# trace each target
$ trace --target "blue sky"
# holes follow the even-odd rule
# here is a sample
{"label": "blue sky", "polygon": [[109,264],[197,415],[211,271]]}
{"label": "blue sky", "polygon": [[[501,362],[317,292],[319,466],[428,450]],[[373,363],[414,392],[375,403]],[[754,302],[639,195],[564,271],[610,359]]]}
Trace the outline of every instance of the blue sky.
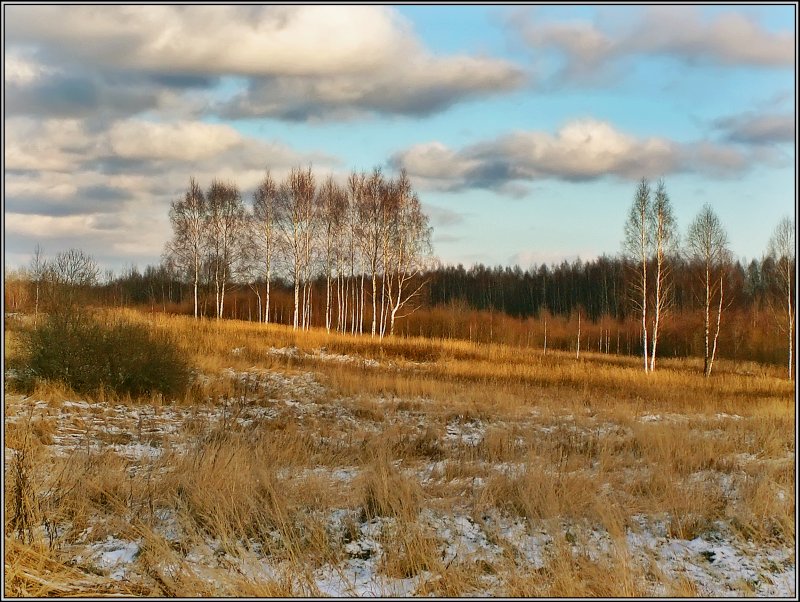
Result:
{"label": "blue sky", "polygon": [[760,257],[779,218],[794,214],[795,185],[796,21],[795,6],[560,6],[417,6],[393,7],[5,7],[5,252],[8,265],[25,264],[37,242],[50,254],[74,245],[84,248],[108,268],[156,263],[169,234],[167,208],[193,174],[206,186],[214,176],[233,179],[249,192],[267,166],[279,175],[294,165],[312,163],[318,173],[342,176],[351,169],[406,168],[432,219],[436,255],[446,263],[529,264],[618,254],[625,216],[639,177],[664,177],[682,232],[705,202],[719,213],[736,257]]}

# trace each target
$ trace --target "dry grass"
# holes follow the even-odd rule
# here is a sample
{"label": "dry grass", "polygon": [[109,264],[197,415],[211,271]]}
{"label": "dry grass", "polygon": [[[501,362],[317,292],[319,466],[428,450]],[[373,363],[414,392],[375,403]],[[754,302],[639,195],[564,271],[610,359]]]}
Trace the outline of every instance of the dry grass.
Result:
{"label": "dry grass", "polygon": [[151,590],[145,586],[124,581],[111,581],[106,578],[89,574],[69,566],[59,560],[47,547],[27,545],[14,538],[6,536],[5,541],[4,576],[5,595],[11,597],[69,597],[146,596],[151,594]]}
{"label": "dry grass", "polygon": [[[714,378],[703,379],[696,361],[662,360],[656,374],[643,375],[636,359],[586,353],[577,362],[573,355],[504,346],[408,338],[373,340],[315,331],[300,334],[285,327],[122,312],[127,320],[145,322],[175,338],[200,375],[182,399],[123,399],[101,392],[85,400],[55,383],[40,383],[29,397],[6,395],[6,459],[6,594],[19,595],[318,596],[322,569],[342,567],[368,562],[382,578],[408,584],[406,592],[450,597],[485,593],[521,596],[583,596],[708,595],[707,585],[662,567],[656,557],[631,548],[631,534],[641,532],[641,516],[664,526],[664,538],[690,542],[729,529],[736,537],[770,549],[790,549],[795,543],[795,468],[793,387],[771,369],[721,362]],[[110,539],[137,543],[138,553],[121,581],[113,580],[98,551]],[[460,529],[495,552],[483,557],[446,551]],[[550,539],[535,567],[520,546],[544,531]],[[14,355],[14,330],[6,331],[7,354]],[[761,592],[745,581],[733,588],[740,593]],[[516,540],[501,525],[522,524]],[[590,540],[590,533],[603,533],[605,548]],[[477,527],[447,521],[468,516]]]}

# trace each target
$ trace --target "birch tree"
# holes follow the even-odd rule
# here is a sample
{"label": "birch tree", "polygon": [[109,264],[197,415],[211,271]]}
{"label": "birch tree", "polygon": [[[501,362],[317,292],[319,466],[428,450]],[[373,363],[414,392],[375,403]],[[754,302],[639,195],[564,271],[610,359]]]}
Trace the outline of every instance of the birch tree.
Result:
{"label": "birch tree", "polygon": [[640,182],[625,225],[625,235],[623,246],[626,256],[631,259],[635,267],[632,288],[632,298],[635,305],[641,312],[642,343],[644,367],[645,372],[649,371],[648,360],[647,305],[648,290],[647,285],[647,266],[651,245],[651,232],[650,223],[651,208],[650,187],[647,179],[643,178]]}
{"label": "birch tree", "polygon": [[770,300],[771,304],[778,307],[783,306],[783,311],[775,311],[779,327],[787,337],[788,361],[788,377],[790,381],[793,376],[794,327],[795,323],[794,275],[796,263],[795,236],[795,226],[790,217],[784,217],[777,225],[768,245],[768,255],[772,260],[775,266],[771,275],[778,289],[778,298],[783,300],[776,304]]}
{"label": "birch tree", "polygon": [[[687,249],[690,257],[700,269],[700,280],[703,288],[704,312],[703,330],[704,340],[704,376],[710,376],[715,358],[723,308],[725,265],[729,259],[728,240],[727,235],[717,215],[710,206],[705,204],[689,228],[687,238]],[[711,305],[717,305],[716,328],[712,344],[710,337]]]}
{"label": "birch tree", "polygon": [[[295,330],[300,326],[301,310],[301,287],[304,283],[308,253],[307,243],[311,239],[308,231],[311,226],[310,217],[313,207],[315,192],[315,182],[310,167],[307,169],[293,168],[279,189],[277,197],[280,218],[277,223],[294,288],[294,301],[293,326]],[[303,307],[305,304],[305,289],[303,289]]]}
{"label": "birch tree", "polygon": [[[350,287],[350,304],[351,334],[363,331],[363,272],[360,265],[361,257],[361,243],[363,226],[360,220],[362,201],[366,184],[366,174],[352,172],[348,179],[348,189],[349,209],[347,215],[349,274],[348,286]],[[357,275],[357,268],[362,274],[359,303],[359,295],[356,289]],[[359,315],[359,305],[361,310]]]}
{"label": "birch tree", "polygon": [[342,238],[341,232],[347,209],[347,195],[335,182],[330,175],[319,189],[317,206],[319,210],[319,218],[322,263],[326,284],[325,326],[327,331],[330,331],[332,323],[332,281],[334,272],[340,263],[338,259],[343,254],[339,247]]}
{"label": "birch tree", "polygon": [[371,278],[372,290],[372,320],[371,337],[376,335],[378,313],[377,308],[377,284],[378,270],[381,258],[382,240],[385,224],[385,218],[384,205],[387,195],[386,185],[380,169],[376,168],[365,183],[363,192],[360,196],[358,207],[358,216],[360,224],[359,233],[359,240],[361,251]]}
{"label": "birch tree", "polygon": [[[261,323],[262,319],[267,320],[269,316],[268,309],[264,314],[260,283],[266,272],[264,256],[262,233],[263,235],[262,225],[256,217],[254,211],[248,211],[245,216],[245,233],[243,237],[243,245],[241,263],[239,274],[245,281],[256,297],[257,305],[257,322]],[[250,319],[249,312],[248,308],[248,319]]]}
{"label": "birch tree", "polygon": [[270,291],[272,275],[276,252],[278,230],[277,232],[278,212],[279,207],[278,200],[278,187],[268,170],[254,193],[253,200],[253,224],[254,246],[263,266],[266,287],[264,305],[264,321],[268,323],[270,319]]}
{"label": "birch tree", "polygon": [[389,303],[389,334],[393,336],[396,319],[409,314],[413,309],[400,316],[398,312],[420,293],[427,282],[420,279],[424,270],[428,267],[431,254],[431,229],[418,197],[413,191],[404,170],[400,176],[394,191],[397,197],[396,212],[392,221],[391,234],[391,250],[387,264],[389,268],[384,275]]}
{"label": "birch tree", "polygon": [[208,232],[211,266],[215,288],[216,310],[217,320],[223,316],[226,287],[241,257],[242,241],[245,225],[245,210],[238,187],[234,183],[228,184],[215,180],[211,185],[207,197],[206,227]]}
{"label": "birch tree", "polygon": [[34,284],[35,290],[34,324],[36,324],[38,319],[40,296],[40,291],[43,279],[46,273],[47,265],[41,246],[37,243],[30,264],[30,274]]}
{"label": "birch tree", "polygon": [[173,237],[167,244],[166,254],[171,257],[175,264],[183,270],[191,274],[193,284],[194,318],[198,319],[198,289],[204,254],[207,243],[207,203],[202,190],[194,178],[191,178],[188,188],[183,198],[172,202],[170,208],[169,217],[173,232]]}
{"label": "birch tree", "polygon": [[660,180],[657,185],[650,215],[650,226],[655,255],[655,265],[656,269],[655,280],[654,314],[652,334],[652,350],[650,360],[650,371],[655,370],[656,355],[660,323],[671,300],[671,271],[670,258],[675,252],[677,245],[677,230],[670,200],[667,194],[664,181]]}
{"label": "birch tree", "polygon": [[337,234],[335,243],[337,302],[337,331],[346,332],[349,306],[349,298],[352,274],[348,277],[348,267],[354,263],[354,258],[350,259],[355,251],[354,247],[353,226],[354,222],[351,218],[353,211],[353,206],[349,192],[349,181],[347,186],[340,189],[342,194],[341,221]]}

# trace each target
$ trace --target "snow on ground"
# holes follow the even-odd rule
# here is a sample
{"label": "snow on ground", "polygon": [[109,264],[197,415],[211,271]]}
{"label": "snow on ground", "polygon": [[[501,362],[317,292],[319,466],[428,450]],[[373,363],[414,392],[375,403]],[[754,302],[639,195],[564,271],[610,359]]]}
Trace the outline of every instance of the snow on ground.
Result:
{"label": "snow on ground", "polygon": [[[655,557],[660,569],[670,578],[688,577],[697,585],[699,596],[710,597],[740,596],[749,592],[756,596],[793,597],[796,591],[793,550],[758,547],[733,535],[724,524],[719,523],[714,531],[691,540],[667,537],[664,517],[635,516],[636,528],[627,530],[622,540],[616,540],[601,528],[577,521],[528,521],[493,511],[477,520],[470,515],[425,509],[420,514],[419,525],[437,538],[442,564],[463,563],[473,567],[479,562],[502,563],[508,547],[533,570],[544,568],[557,548],[556,538],[568,543],[575,554],[583,554],[596,562],[610,557],[619,549],[625,550],[645,567]],[[342,546],[346,558],[336,564],[324,564],[312,572],[314,584],[322,595],[340,597],[408,596],[437,576],[424,570],[411,577],[399,578],[386,576],[381,569],[386,542],[398,525],[392,518],[375,518],[358,524],[357,537]],[[202,574],[202,566],[228,565],[253,578],[275,578],[285,567],[251,552],[230,556],[212,544],[191,553],[191,560]],[[109,569],[118,578],[126,573],[125,563],[133,562],[139,544],[110,539],[92,546],[92,556],[99,567]],[[331,532],[341,530],[343,521],[358,516],[352,511],[341,509],[330,513],[328,521]],[[496,595],[497,579],[486,575],[486,595]],[[651,584],[653,596],[664,595],[659,585]],[[248,549],[257,550],[258,546],[251,543]]]}
{"label": "snow on ground", "polygon": [[[29,418],[56,422],[49,448],[54,454],[67,455],[78,449],[112,452],[131,462],[131,469],[157,461],[168,450],[179,454],[187,451],[176,443],[190,426],[207,430],[229,421],[247,430],[278,419],[331,421],[335,426],[332,437],[345,436],[356,428],[375,431],[397,423],[425,432],[435,405],[425,399],[404,400],[380,397],[372,400],[376,408],[386,408],[384,423],[357,413],[350,399],[333,399],[312,371],[282,372],[252,368],[246,371],[226,370],[220,375],[197,375],[198,382],[208,384],[219,379],[235,385],[231,394],[210,396],[205,404],[149,406],[68,400],[55,403],[12,395],[6,398],[7,423],[19,423]],[[744,540],[723,523],[690,541],[668,536],[669,517],[638,515],[619,541],[599,527],[581,522],[533,521],[495,511],[477,516],[462,508],[422,509],[417,524],[435,536],[443,564],[481,561],[500,564],[511,553],[532,569],[545,568],[561,540],[572,544],[573,551],[600,560],[620,545],[645,566],[652,558],[669,578],[689,577],[702,596],[754,595],[787,598],[796,595],[794,552],[789,546],[757,546]],[[311,575],[320,594],[334,596],[410,596],[434,576],[424,571],[412,577],[390,578],[381,571],[387,536],[397,526],[392,518],[365,519],[352,508],[331,509],[326,520],[334,541],[341,540],[342,561],[315,567]],[[445,448],[478,448],[494,429],[512,429],[524,435],[513,440],[524,451],[526,436],[627,437],[634,433],[629,426],[587,415],[542,416],[536,407],[514,423],[457,417],[440,422],[435,436]],[[274,579],[284,568],[260,552],[259,542],[242,542],[243,553],[231,557],[217,542],[209,541],[188,551],[185,558],[198,573],[211,579],[223,564],[256,581]],[[76,561],[92,566],[112,579],[125,579],[136,573],[142,541],[129,541],[110,535],[101,541],[77,543]],[[359,466],[298,466],[278,472],[279,479],[325,478],[332,484],[350,487],[360,472]],[[477,492],[492,473],[518,476],[527,469],[525,461],[472,462],[476,475],[463,479]],[[448,463],[458,461],[447,458],[398,467],[425,486],[445,480]],[[720,413],[707,417],[669,413],[645,413],[637,419],[644,424],[685,423],[696,419],[715,427],[715,421],[748,420],[740,415]],[[736,479],[729,473],[707,469],[689,474],[686,484],[708,483],[734,498]],[[175,510],[156,508],[154,529],[169,542],[178,544],[183,536]],[[763,458],[751,453],[733,454],[734,466],[742,467],[762,463],[794,463],[794,451],[781,458]],[[331,354],[322,349],[304,355],[321,361],[362,362],[360,358]],[[488,577],[476,593],[490,595],[499,594]],[[271,349],[275,355],[300,356],[297,348]],[[356,525],[355,536],[345,541],[342,536],[348,522]],[[632,477],[648,467],[625,467]],[[402,401],[411,409],[391,409]],[[656,586],[652,595],[664,595]],[[776,496],[791,494],[778,490]]]}
{"label": "snow on ground", "polygon": [[450,442],[459,442],[468,446],[476,446],[483,441],[485,434],[486,426],[481,420],[461,421],[460,419],[450,420],[446,428],[447,434],[445,438]]}
{"label": "snow on ground", "polygon": [[[296,346],[279,348],[272,347],[268,350],[268,354],[294,358],[309,359],[326,362],[353,363],[370,367],[377,367],[381,365],[379,361],[369,358],[362,358],[357,356],[329,353],[325,347],[316,349],[309,353],[302,352]],[[241,353],[241,349],[235,350],[231,353]]]}
{"label": "snow on ground", "polygon": [[115,580],[120,580],[126,577],[140,551],[140,541],[124,541],[109,535],[105,540],[90,544],[85,553],[81,553],[76,556],[76,562],[90,565]]}
{"label": "snow on ground", "polygon": [[350,559],[337,566],[327,565],[315,571],[314,575],[316,586],[322,595],[333,597],[403,597],[412,596],[423,579],[413,578],[397,579],[386,577],[377,573],[373,563],[359,559]]}
{"label": "snow on ground", "polygon": [[713,531],[689,540],[670,538],[666,535],[666,520],[652,520],[642,516],[635,516],[641,530],[627,532],[627,542],[630,550],[636,555],[642,556],[646,552],[655,552],[660,569],[671,576],[688,575],[698,587],[700,596],[722,597],[741,594],[749,589],[757,596],[794,597],[796,590],[793,550],[786,548],[770,548],[759,546],[735,536],[726,524],[717,522]]}
{"label": "snow on ground", "polygon": [[659,422],[680,423],[686,423],[690,421],[707,421],[714,420],[722,422],[728,420],[739,421],[746,418],[736,414],[717,413],[713,416],[704,416],[701,414],[693,414],[690,416],[684,414],[670,413],[655,414],[645,413],[639,417],[639,421],[643,423],[655,423]]}

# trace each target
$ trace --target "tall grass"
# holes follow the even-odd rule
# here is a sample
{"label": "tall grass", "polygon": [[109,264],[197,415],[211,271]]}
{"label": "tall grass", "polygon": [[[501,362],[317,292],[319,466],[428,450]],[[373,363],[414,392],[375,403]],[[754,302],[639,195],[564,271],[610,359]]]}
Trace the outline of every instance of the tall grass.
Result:
{"label": "tall grass", "polygon": [[[794,546],[794,391],[777,369],[721,361],[719,373],[706,380],[692,361],[664,359],[655,373],[645,376],[634,359],[586,352],[580,356],[500,345],[412,338],[373,339],[239,322],[202,320],[128,311],[104,311],[97,316],[103,322],[121,320],[171,340],[198,375],[187,391],[164,396],[112,396],[100,390],[81,396],[58,382],[40,383],[25,397],[7,395],[7,447],[5,513],[9,595],[136,594],[206,596],[217,595],[316,596],[314,570],[352,558],[349,544],[363,537],[363,529],[380,527],[376,567],[387,578],[416,579],[418,595],[462,596],[484,591],[527,596],[642,596],[657,591],[677,595],[702,594],[694,580],[660,572],[658,563],[628,549],[625,535],[640,528],[636,516],[662,521],[669,537],[687,539],[714,534],[721,523],[744,539],[766,546]],[[504,552],[490,560],[443,556],[447,540],[429,524],[431,516],[456,514],[470,517]],[[87,563],[70,565],[76,550],[110,536],[141,542],[131,580],[115,583]],[[499,517],[549,532],[552,542],[541,568],[533,569],[484,517]],[[588,531],[604,532],[612,546],[601,555],[589,554]],[[117,446],[132,443],[157,446],[159,453],[131,459]],[[253,557],[275,568],[270,575],[255,575],[240,568]],[[182,417],[173,431],[148,432],[148,425],[159,426],[167,415]],[[6,331],[7,353],[19,360],[18,330]],[[216,565],[197,564],[203,554],[220,560]],[[87,407],[63,403],[81,397],[91,402]],[[228,369],[251,374],[252,380],[239,380]],[[76,433],[71,449],[62,444],[68,433]],[[297,353],[274,352],[291,346]]]}

